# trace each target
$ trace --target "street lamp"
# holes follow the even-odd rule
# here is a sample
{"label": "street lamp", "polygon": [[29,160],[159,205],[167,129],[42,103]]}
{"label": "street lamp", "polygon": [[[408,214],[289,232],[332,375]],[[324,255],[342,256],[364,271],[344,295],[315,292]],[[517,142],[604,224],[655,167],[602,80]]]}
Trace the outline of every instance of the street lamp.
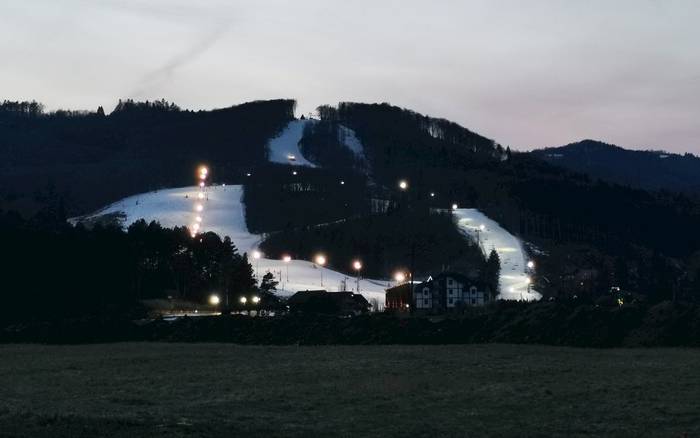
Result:
{"label": "street lamp", "polygon": [[245,305],[247,302],[247,298],[245,296],[241,296],[243,297],[240,297],[240,303]]}
{"label": "street lamp", "polygon": [[203,166],[202,165],[199,169],[199,177],[201,180],[205,180],[206,179],[208,174],[208,170],[207,167]]}
{"label": "street lamp", "polygon": [[286,281],[289,282],[289,263],[291,262],[292,258],[290,255],[284,255],[282,259],[285,264],[286,268]]}
{"label": "street lamp", "polygon": [[254,296],[252,297],[252,301],[254,304],[258,304],[260,301],[260,297],[258,296]]}
{"label": "street lamp", "polygon": [[220,298],[218,295],[214,294],[212,294],[209,298],[209,303],[213,306],[218,306],[220,303]]}
{"label": "street lamp", "polygon": [[253,258],[255,259],[256,263],[256,278],[260,277],[259,276],[259,261],[262,256],[262,254],[260,251],[256,250],[254,251],[253,252]]}
{"label": "street lamp", "polygon": [[395,281],[399,284],[403,283],[405,281],[406,277],[404,273],[399,271],[400,272],[396,272],[394,276]]}
{"label": "street lamp", "polygon": [[320,266],[321,266],[320,273],[320,285],[323,286],[323,267],[326,263],[327,261],[325,256],[321,254],[318,254],[315,258],[315,263]]}
{"label": "street lamp", "polygon": [[408,182],[405,180],[400,180],[398,184],[398,185],[401,190],[406,190],[408,187]]}
{"label": "street lamp", "polygon": [[458,209],[458,205],[457,203],[453,203],[452,206],[452,210],[456,210]]}
{"label": "street lamp", "polygon": [[356,289],[359,294],[360,291],[360,282],[359,284],[360,278],[360,273],[362,268],[362,264],[360,260],[355,260],[353,263],[353,269],[357,270],[356,283]]}
{"label": "street lamp", "polygon": [[534,261],[531,260],[527,262],[527,267],[531,270],[533,270],[535,266],[535,265]]}

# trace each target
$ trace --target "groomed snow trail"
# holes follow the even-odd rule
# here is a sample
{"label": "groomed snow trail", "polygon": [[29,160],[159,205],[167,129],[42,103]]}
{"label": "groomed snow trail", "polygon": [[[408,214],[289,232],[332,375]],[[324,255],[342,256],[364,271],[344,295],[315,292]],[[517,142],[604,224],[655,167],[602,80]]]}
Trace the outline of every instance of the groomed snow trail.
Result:
{"label": "groomed snow trail", "polygon": [[[297,166],[318,167],[304,157],[299,147],[299,143],[303,136],[304,128],[309,124],[317,123],[317,120],[311,119],[304,120],[294,120],[289,123],[278,136],[270,140],[267,145],[268,153],[268,158],[270,162]],[[353,130],[342,125],[339,126],[339,141],[360,159],[365,160],[364,148]],[[294,160],[289,159],[293,156]]]}
{"label": "groomed snow trail", "polygon": [[[304,157],[299,147],[299,141],[302,139],[305,126],[310,123],[314,123],[316,121],[307,119],[308,120],[294,120],[290,122],[278,136],[270,140],[268,144],[268,158],[270,162],[299,166],[317,167]],[[294,160],[290,160],[290,156],[294,156]]]}
{"label": "groomed snow trail", "polygon": [[501,264],[501,273],[499,281],[500,294],[497,298],[507,300],[537,300],[541,299],[541,294],[528,287],[527,256],[519,239],[500,226],[497,222],[489,218],[477,209],[458,209],[452,211],[457,219],[457,225],[461,231],[472,239],[480,242],[481,248],[486,257],[494,248],[499,256]]}
{"label": "groomed snow trail", "polygon": [[[261,241],[261,236],[249,232],[245,222],[245,208],[242,202],[243,187],[239,185],[220,185],[207,187],[207,198],[199,201],[197,197],[199,190],[198,186],[161,190],[132,196],[119,201],[95,213],[93,217],[111,213],[123,213],[126,217],[123,223],[125,227],[140,219],[150,222],[155,220],[165,227],[190,226],[198,214],[202,219],[200,231],[212,231],[222,237],[229,236],[240,252],[247,252],[254,270],[259,277],[270,271],[279,282],[278,295],[287,296],[301,290],[323,289],[336,292],[341,290],[341,282],[346,280],[346,290],[354,291],[356,287],[355,278],[314,264],[303,260],[293,260],[287,264],[280,260],[261,258],[256,260],[251,255]],[[380,310],[384,308],[385,290],[388,285],[387,280],[377,280],[363,279],[360,283],[360,292]],[[194,209],[197,202],[202,203],[203,211],[199,214]],[[332,254],[325,255],[332,263]]]}

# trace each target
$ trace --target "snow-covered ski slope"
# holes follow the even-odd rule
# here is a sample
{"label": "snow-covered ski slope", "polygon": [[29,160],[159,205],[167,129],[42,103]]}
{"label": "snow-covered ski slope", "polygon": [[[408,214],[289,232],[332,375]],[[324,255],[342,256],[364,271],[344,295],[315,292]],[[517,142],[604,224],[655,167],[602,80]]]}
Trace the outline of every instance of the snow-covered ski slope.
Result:
{"label": "snow-covered ski slope", "polygon": [[489,218],[477,209],[457,209],[452,212],[456,216],[458,226],[462,232],[472,239],[479,241],[482,250],[487,257],[493,248],[499,256],[501,264],[501,273],[499,281],[500,294],[498,298],[508,300],[539,300],[542,296],[528,285],[528,278],[527,256],[519,239],[500,226],[497,222]]}
{"label": "snow-covered ski slope", "polygon": [[[310,118],[306,120],[294,120],[289,123],[278,136],[270,140],[268,144],[268,158],[270,162],[300,166],[317,167],[312,163],[304,158],[299,147],[299,143],[303,136],[304,129],[307,124],[316,122]],[[289,158],[294,157],[294,159]]]}
{"label": "snow-covered ski slope", "polygon": [[[198,215],[202,218],[200,232],[211,231],[223,236],[229,236],[240,252],[247,252],[256,274],[261,278],[267,271],[272,272],[280,283],[278,287],[280,295],[289,295],[301,290],[324,289],[330,291],[338,291],[342,289],[341,282],[346,281],[346,290],[354,290],[356,286],[355,279],[338,272],[318,266],[308,261],[296,260],[286,263],[280,260],[261,258],[256,260],[251,255],[261,240],[261,236],[248,232],[245,220],[245,209],[242,201],[243,187],[238,185],[220,185],[207,187],[205,200],[197,199],[199,187],[190,187],[161,190],[132,196],[119,201],[95,213],[92,217],[112,213],[123,213],[125,217],[123,225],[127,226],[141,218],[149,222],[155,220],[167,227],[192,225]],[[360,291],[378,310],[384,307],[385,290],[388,285],[387,281],[363,279],[360,283]],[[194,209],[199,202],[203,208],[200,213]],[[332,254],[325,255],[332,263]]]}
{"label": "snow-covered ski slope", "polygon": [[[292,120],[282,131],[278,136],[270,140],[267,145],[268,153],[268,161],[275,163],[286,164],[294,166],[300,166],[317,167],[316,165],[303,156],[299,144],[303,136],[304,128],[309,124],[317,123],[317,120],[311,119],[303,120]],[[339,132],[339,141],[359,158],[365,160],[364,148],[353,130],[341,125]]]}

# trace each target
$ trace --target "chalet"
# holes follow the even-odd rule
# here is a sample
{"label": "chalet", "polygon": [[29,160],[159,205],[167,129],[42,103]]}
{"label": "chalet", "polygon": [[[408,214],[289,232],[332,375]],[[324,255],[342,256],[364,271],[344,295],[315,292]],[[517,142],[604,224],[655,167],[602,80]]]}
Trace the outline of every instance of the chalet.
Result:
{"label": "chalet", "polygon": [[442,313],[455,311],[467,306],[483,306],[494,300],[492,292],[488,287],[477,279],[468,277],[462,274],[450,272],[443,272],[436,276],[428,278],[426,281],[413,285],[412,303],[416,312],[425,313]]}

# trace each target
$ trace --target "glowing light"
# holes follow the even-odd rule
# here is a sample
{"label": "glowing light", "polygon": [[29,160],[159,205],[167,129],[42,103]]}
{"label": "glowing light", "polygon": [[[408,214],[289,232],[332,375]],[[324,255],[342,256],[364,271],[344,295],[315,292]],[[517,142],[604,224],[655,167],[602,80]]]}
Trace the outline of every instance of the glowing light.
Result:
{"label": "glowing light", "polygon": [[209,297],[209,302],[210,304],[215,306],[219,304],[220,302],[220,298],[218,295],[214,294],[213,294]]}
{"label": "glowing light", "polygon": [[200,223],[202,222],[202,218],[201,216],[197,216],[195,219],[196,221]]}
{"label": "glowing light", "polygon": [[479,227],[480,231],[482,231],[482,232],[486,230],[486,226],[483,224],[482,223]]}
{"label": "glowing light", "polygon": [[344,185],[345,183],[342,179],[340,182],[341,185]]}
{"label": "glowing light", "polygon": [[454,203],[453,205],[452,203],[452,210],[457,210],[458,208],[458,204]]}
{"label": "glowing light", "polygon": [[198,198],[200,199],[204,199],[205,196],[204,193],[200,192],[199,194],[198,192]]}
{"label": "glowing light", "polygon": [[297,175],[297,171],[293,171],[292,174],[292,175],[296,176]]}
{"label": "glowing light", "polygon": [[527,262],[527,267],[530,269],[534,269],[535,265],[534,261],[531,260]]}
{"label": "glowing light", "polygon": [[435,197],[435,193],[433,192],[431,192],[430,195],[430,197]]}
{"label": "glowing light", "polygon": [[200,224],[198,223],[194,223],[192,226],[192,228],[196,231],[198,231],[200,227]]}
{"label": "glowing light", "polygon": [[253,303],[257,304],[258,303],[260,302],[260,297],[256,296],[253,296],[252,299]]}
{"label": "glowing light", "polygon": [[406,275],[402,272],[396,272],[394,276],[395,281],[399,283],[403,283],[406,279]]}
{"label": "glowing light", "polygon": [[262,253],[259,251],[255,250],[254,252],[253,250],[253,258],[256,259],[256,260],[261,258],[262,257]]}
{"label": "glowing light", "polygon": [[202,212],[204,208],[202,204],[198,204],[195,206],[195,210],[198,212]]}
{"label": "glowing light", "polygon": [[205,184],[203,181],[199,183],[199,187],[203,188],[204,186],[205,188]]}
{"label": "glowing light", "polygon": [[201,166],[199,169],[199,178],[203,180],[204,180],[207,178],[208,172],[208,168],[205,166]]}
{"label": "glowing light", "polygon": [[283,262],[287,263],[291,262],[292,259],[291,256],[287,255],[284,255],[282,258]]}
{"label": "glowing light", "polygon": [[525,284],[529,284],[528,285],[532,283],[532,279],[530,277],[526,277],[525,282]]}
{"label": "glowing light", "polygon": [[245,296],[241,296],[243,297],[240,297],[240,303],[245,304],[247,303],[247,298]]}
{"label": "glowing light", "polygon": [[355,260],[353,263],[353,268],[358,271],[362,269],[362,264],[359,260]]}
{"label": "glowing light", "polygon": [[247,177],[251,177],[252,174],[251,173],[247,173],[246,175]]}
{"label": "glowing light", "polygon": [[401,190],[406,190],[408,187],[408,182],[405,180],[400,180],[398,184],[398,185]]}
{"label": "glowing light", "polygon": [[315,263],[322,266],[326,264],[327,261],[325,256],[321,254],[320,254],[315,257]]}

